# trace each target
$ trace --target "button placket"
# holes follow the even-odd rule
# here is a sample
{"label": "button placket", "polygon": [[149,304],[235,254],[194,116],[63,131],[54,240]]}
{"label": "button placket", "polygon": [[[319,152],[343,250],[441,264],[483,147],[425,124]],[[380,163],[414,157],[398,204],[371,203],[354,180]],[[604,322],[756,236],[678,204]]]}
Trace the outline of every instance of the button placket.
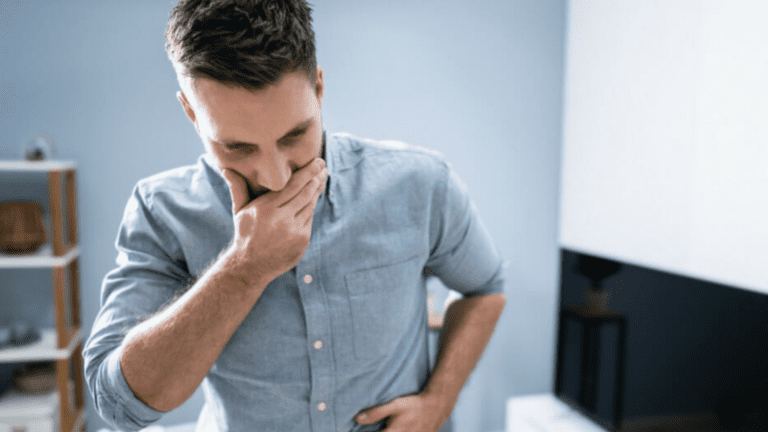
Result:
{"label": "button placket", "polygon": [[294,276],[299,288],[304,310],[307,329],[307,345],[310,363],[311,379],[311,389],[312,430],[335,430],[335,419],[330,404],[333,399],[333,359],[330,351],[329,316],[322,286],[322,275],[318,270],[316,259],[319,255],[318,245],[311,242],[300,263]]}

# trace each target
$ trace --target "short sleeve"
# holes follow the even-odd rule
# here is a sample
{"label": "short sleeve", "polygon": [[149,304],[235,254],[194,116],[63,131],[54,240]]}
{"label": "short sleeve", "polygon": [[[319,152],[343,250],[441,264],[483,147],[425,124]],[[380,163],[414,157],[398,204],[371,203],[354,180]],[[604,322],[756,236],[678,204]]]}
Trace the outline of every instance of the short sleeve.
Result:
{"label": "short sleeve", "polygon": [[445,286],[466,296],[475,296],[502,293],[504,289],[502,260],[479,216],[477,209],[469,196],[467,188],[450,166],[446,165],[444,178],[436,192],[431,213],[430,230],[431,253],[426,265],[428,272],[437,276]]}
{"label": "short sleeve", "polygon": [[120,347],[125,336],[131,328],[155,314],[159,309],[168,304],[191,283],[190,277],[185,267],[178,243],[151,208],[151,201],[142,192],[141,186],[137,186],[127,204],[116,242],[117,254],[117,267],[108,273],[103,282],[101,293],[101,307],[83,351],[86,381],[94,398],[95,406],[100,415],[115,427],[126,430],[138,430],[159,419],[162,413],[151,408],[136,398],[125,380],[120,367]]}

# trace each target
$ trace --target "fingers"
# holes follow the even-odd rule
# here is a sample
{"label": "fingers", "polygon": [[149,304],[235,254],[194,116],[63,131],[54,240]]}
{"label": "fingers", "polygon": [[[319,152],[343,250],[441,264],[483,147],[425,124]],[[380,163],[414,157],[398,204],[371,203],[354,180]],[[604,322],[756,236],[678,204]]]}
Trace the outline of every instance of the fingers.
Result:
{"label": "fingers", "polygon": [[[313,196],[319,182],[324,184],[328,176],[324,159],[316,158],[295,172],[282,190],[264,195],[263,199],[271,201],[273,206],[281,207],[293,204],[294,208],[292,213],[295,214],[302,210]],[[229,168],[223,168],[221,173],[228,185],[232,197],[233,215],[250,203],[250,197],[247,180],[239,173]]]}
{"label": "fingers", "polygon": [[[319,182],[319,186],[313,190],[309,187],[305,188],[301,194],[309,197],[305,206],[299,210],[299,211],[296,215],[297,220],[302,221],[306,225],[310,223],[313,217],[314,209],[317,203],[317,200],[324,189],[326,184],[324,179]],[[302,201],[302,198],[297,197],[296,201],[298,202]],[[310,183],[315,183],[314,181]]]}
{"label": "fingers", "polygon": [[396,414],[402,409],[402,399],[395,399],[387,403],[365,410],[358,414],[355,418],[358,423],[366,425],[376,423]]}
{"label": "fingers", "polygon": [[[308,184],[315,178],[323,182],[327,176],[327,171],[325,168],[325,161],[320,158],[316,158],[311,162],[295,172],[291,177],[286,186],[279,194],[279,201],[275,204],[279,207],[288,205],[298,197],[305,188],[309,187],[312,192],[315,188]],[[303,207],[303,204],[295,210],[297,211]],[[305,195],[305,198],[309,197]]]}
{"label": "fingers", "polygon": [[229,187],[232,198],[233,215],[239,212],[244,206],[248,204],[249,196],[247,182],[240,174],[229,168],[225,168],[221,172]]}
{"label": "fingers", "polygon": [[309,179],[299,191],[289,200],[279,207],[290,214],[299,216],[304,213],[306,208],[310,207],[309,211],[312,212],[316,203],[317,199],[325,186],[326,180],[328,176],[327,170],[323,169],[320,173]]}

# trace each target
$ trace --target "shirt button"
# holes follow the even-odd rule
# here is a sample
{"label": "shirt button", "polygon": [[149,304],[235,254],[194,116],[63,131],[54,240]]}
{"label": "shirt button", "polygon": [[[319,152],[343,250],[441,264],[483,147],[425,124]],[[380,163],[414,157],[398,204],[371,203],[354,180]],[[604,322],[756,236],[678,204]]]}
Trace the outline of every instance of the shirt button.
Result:
{"label": "shirt button", "polygon": [[312,276],[308,274],[303,277],[304,284],[310,284],[313,280]]}
{"label": "shirt button", "polygon": [[323,347],[323,342],[320,340],[318,340],[314,342],[314,348],[319,350],[320,349]]}
{"label": "shirt button", "polygon": [[326,410],[327,406],[326,403],[322,402],[320,402],[317,407],[318,410],[321,411],[322,411]]}

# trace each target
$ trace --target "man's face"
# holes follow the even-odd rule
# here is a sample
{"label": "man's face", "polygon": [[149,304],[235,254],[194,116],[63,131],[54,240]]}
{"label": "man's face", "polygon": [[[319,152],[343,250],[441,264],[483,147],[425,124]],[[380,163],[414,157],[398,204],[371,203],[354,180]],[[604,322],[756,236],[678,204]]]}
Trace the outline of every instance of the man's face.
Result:
{"label": "man's face", "polygon": [[180,79],[182,90],[177,95],[187,115],[193,123],[207,150],[216,160],[220,169],[229,168],[241,175],[248,183],[251,199],[269,191],[278,191],[283,189],[293,173],[321,155],[322,147],[322,133],[321,104],[323,92],[322,70],[318,67],[316,86],[312,85],[303,72],[287,73],[278,83],[254,92],[238,87],[229,87],[210,79]]}

